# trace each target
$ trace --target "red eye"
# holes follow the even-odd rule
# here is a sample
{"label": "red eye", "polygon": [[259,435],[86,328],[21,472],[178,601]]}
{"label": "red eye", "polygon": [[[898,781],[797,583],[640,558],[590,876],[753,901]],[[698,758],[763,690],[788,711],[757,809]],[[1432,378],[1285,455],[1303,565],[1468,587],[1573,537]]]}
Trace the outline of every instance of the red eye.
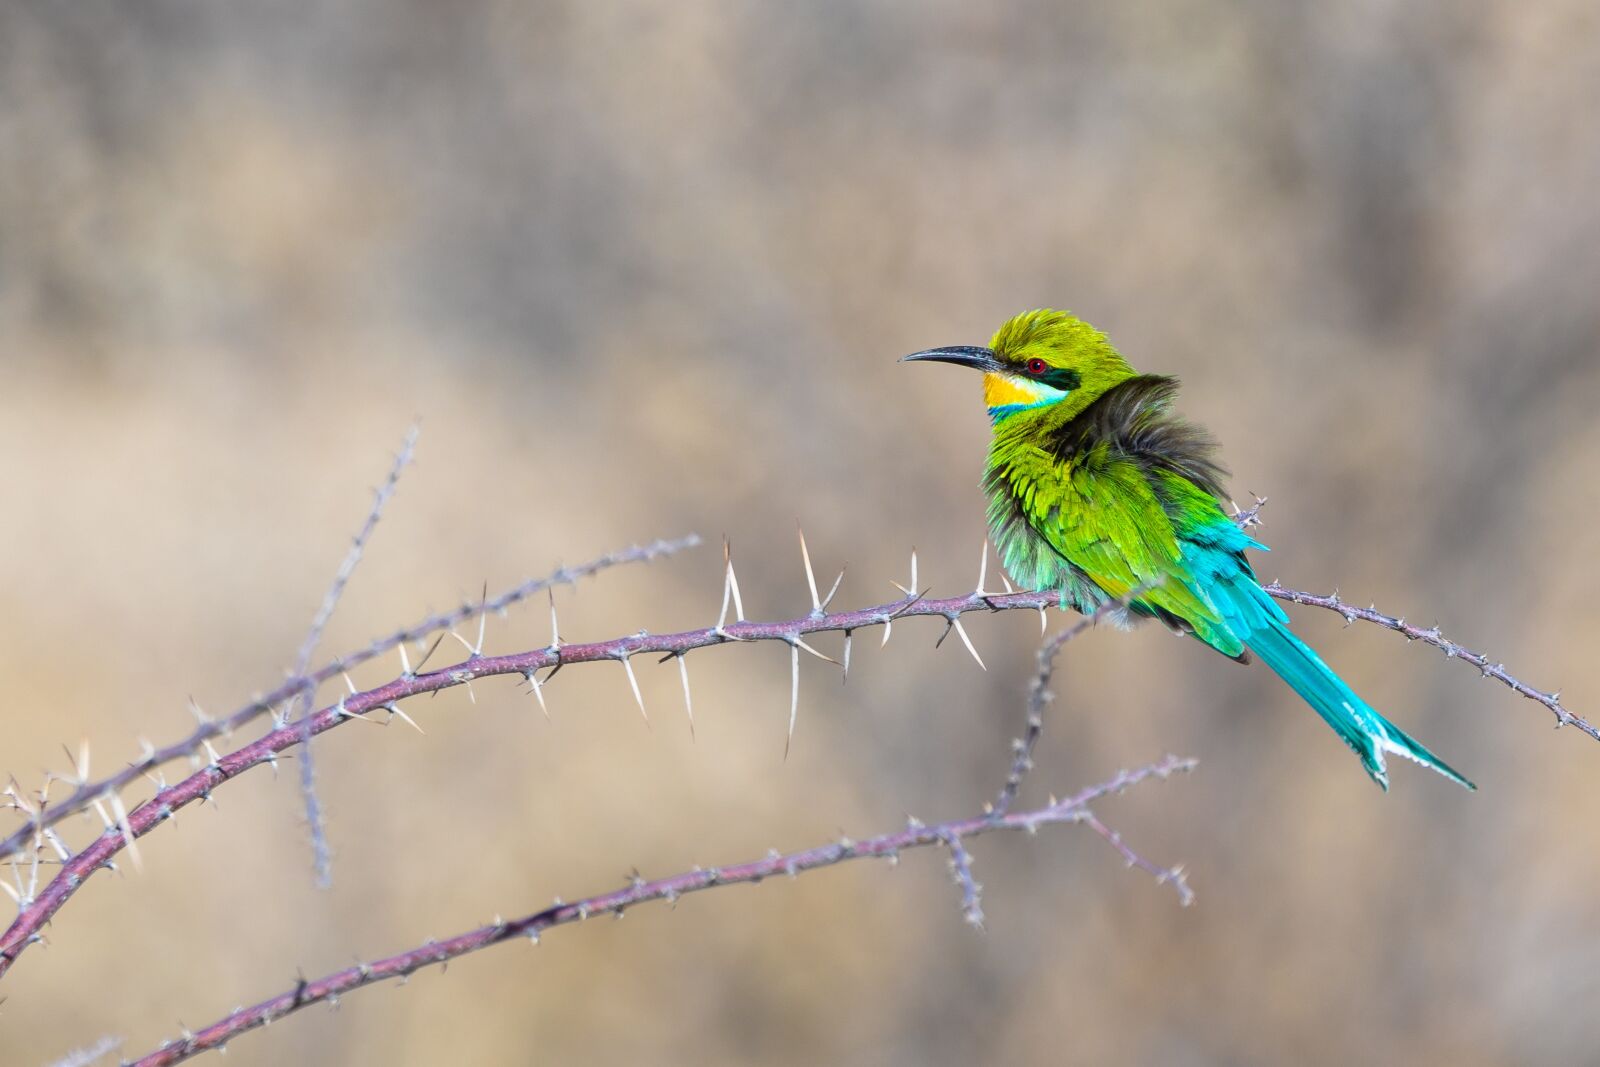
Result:
{"label": "red eye", "polygon": [[1038,358],[1032,358],[1027,361],[1026,368],[1028,373],[1035,376],[1043,375],[1047,371],[1048,367],[1047,363],[1042,359]]}

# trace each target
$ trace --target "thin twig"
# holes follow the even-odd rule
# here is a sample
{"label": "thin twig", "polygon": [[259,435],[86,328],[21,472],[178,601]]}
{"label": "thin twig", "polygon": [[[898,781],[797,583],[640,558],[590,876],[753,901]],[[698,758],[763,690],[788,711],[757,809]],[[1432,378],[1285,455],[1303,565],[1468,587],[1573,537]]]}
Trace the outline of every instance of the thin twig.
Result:
{"label": "thin twig", "polygon": [[1471,650],[1443,636],[1438,625],[1425,629],[1407,623],[1404,618],[1387,615],[1373,607],[1361,608],[1342,601],[1337,592],[1325,596],[1289,589],[1275,581],[1263,587],[1266,592],[1278,599],[1293,603],[1319,607],[1338,612],[1348,623],[1358,620],[1374,624],[1401,634],[1411,641],[1421,641],[1444,652],[1447,658],[1458,659],[1479,669],[1483,676],[1495,679],[1522,696],[1545,706],[1555,715],[1557,727],[1571,725],[1600,742],[1600,730],[1584,718],[1566,709],[1561,703],[1559,690],[1541,691],[1510,674],[1502,663],[1492,663],[1486,655]]}
{"label": "thin twig", "polygon": [[[1372,605],[1364,609],[1341,600],[1337,590],[1326,596],[1285,588],[1276,579],[1263,587],[1267,593],[1278,599],[1293,603],[1319,607],[1339,613],[1348,624],[1359,619],[1400,633],[1410,641],[1421,641],[1443,651],[1448,658],[1459,659],[1478,668],[1483,676],[1495,679],[1525,698],[1543,705],[1555,715],[1557,727],[1571,725],[1600,742],[1600,729],[1582,717],[1566,709],[1560,702],[1560,690],[1542,691],[1510,674],[1501,663],[1491,663],[1488,656],[1473,651],[1443,636],[1438,625],[1425,629],[1408,624],[1403,617],[1391,616],[1379,611]],[[1263,525],[1259,515],[1268,498],[1255,495],[1253,506],[1242,510],[1235,507],[1233,519],[1240,528],[1246,530]]]}
{"label": "thin twig", "polygon": [[1093,812],[1085,810],[1081,821],[1097,833],[1121,854],[1127,865],[1141,870],[1152,876],[1160,884],[1170,884],[1179,895],[1181,903],[1186,907],[1193,903],[1194,895],[1187,882],[1182,866],[1162,867],[1144,858],[1126,844],[1120,833],[1109,828],[1096,817]]}
{"label": "thin twig", "polygon": [[119,772],[99,780],[77,785],[73,793],[57,804],[27,810],[28,823],[0,841],[0,860],[43,845],[42,839],[53,825],[91,807],[95,800],[122,789],[168,763],[195,756],[210,741],[223,738],[300,693],[389,652],[437,633],[488,612],[496,614],[534,595],[620,565],[652,561],[700,545],[699,537],[691,535],[675,540],[661,540],[612,552],[575,567],[562,567],[545,576],[531,578],[485,601],[469,601],[450,611],[432,615],[370,642],[365,648],[343,656],[302,677],[292,677],[276,689],[221,718],[201,720],[194,731],[181,740],[158,749],[152,747]]}
{"label": "thin twig", "polygon": [[1106,617],[1123,609],[1152,586],[1142,585],[1125,594],[1101,604],[1092,613],[1045,641],[1038,650],[1036,658],[1036,671],[1029,688],[1025,729],[1022,737],[1012,740],[1013,760],[1006,780],[992,806],[995,816],[1004,815],[1015,801],[1024,778],[1033,766],[1033,755],[1043,730],[1045,706],[1055,698],[1050,688],[1056,656],[1064,645]]}
{"label": "thin twig", "polygon": [[435,940],[386,958],[353,966],[317,979],[297,981],[292,988],[257,1004],[237,1010],[215,1023],[184,1035],[133,1063],[132,1067],[167,1067],[226,1044],[232,1038],[315,1004],[335,1001],[344,993],[391,979],[403,979],[423,967],[440,964],[497,944],[525,938],[536,942],[545,931],[600,915],[618,915],[637,905],[653,901],[673,902],[684,896],[733,884],[756,883],[780,875],[791,876],[849,861],[870,858],[894,859],[903,851],[939,845],[965,855],[963,840],[999,830],[1035,832],[1046,825],[1083,822],[1094,825],[1090,803],[1151,778],[1163,778],[1192,769],[1195,761],[1172,757],[1126,772],[1042,808],[995,818],[987,814],[927,826],[913,821],[902,830],[861,840],[843,841],[730,866],[702,868],[655,880],[636,879],[624,888],[551,907],[512,921],[501,920],[443,940]]}
{"label": "thin twig", "polygon": [[981,899],[982,886],[977,882],[973,872],[973,861],[960,836],[952,832],[940,836],[949,853],[952,878],[960,889],[962,897],[961,905],[964,918],[969,925],[981,929],[984,921]]}
{"label": "thin twig", "polygon": [[[376,491],[365,520],[353,540],[323,598],[297,653],[293,676],[304,677],[327,624],[336,610],[348,582],[363,558],[367,544],[398,484],[402,473],[412,460],[420,428],[414,423],[407,432],[386,478]],[[311,735],[307,731],[303,736],[299,763],[301,792],[312,846],[315,877],[318,886],[325,888],[331,885],[332,854],[327,839],[320,799],[316,791]],[[309,706],[315,690],[307,686],[295,699],[295,707],[302,709]]]}

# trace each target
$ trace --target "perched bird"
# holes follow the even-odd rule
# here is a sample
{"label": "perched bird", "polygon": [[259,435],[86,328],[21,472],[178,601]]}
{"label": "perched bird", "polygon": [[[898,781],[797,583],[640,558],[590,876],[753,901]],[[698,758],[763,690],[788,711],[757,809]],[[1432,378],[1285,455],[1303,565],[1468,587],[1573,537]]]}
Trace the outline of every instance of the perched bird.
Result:
{"label": "perched bird", "polygon": [[995,546],[1012,577],[1030,590],[1059,592],[1061,604],[1087,614],[1111,600],[1128,597],[1126,616],[1153,617],[1244,664],[1255,654],[1296,691],[1359,756],[1368,774],[1387,790],[1386,751],[1420,762],[1471,790],[1474,785],[1362,700],[1289,628],[1287,616],[1259,584],[1244,551],[1264,548],[1232,521],[1221,505],[1223,477],[1210,436],[1169,411],[1179,384],[1173,377],[1138,374],[1100,331],[1069,313],[1046,309],[1023,313],[1002,325],[987,347],[946,347],[914,353],[904,360],[942,361],[981,370],[993,432],[983,484],[989,495],[988,518]]}

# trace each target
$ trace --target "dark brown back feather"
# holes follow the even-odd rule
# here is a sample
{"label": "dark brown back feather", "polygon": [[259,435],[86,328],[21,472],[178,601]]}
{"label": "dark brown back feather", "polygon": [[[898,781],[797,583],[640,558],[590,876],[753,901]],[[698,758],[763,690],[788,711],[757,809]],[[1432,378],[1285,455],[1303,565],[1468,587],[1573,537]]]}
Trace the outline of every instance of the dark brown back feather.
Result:
{"label": "dark brown back feather", "polygon": [[1078,416],[1059,428],[1052,437],[1056,453],[1064,458],[1104,444],[1149,468],[1166,470],[1186,478],[1219,499],[1225,499],[1221,483],[1228,473],[1214,458],[1216,443],[1204,430],[1170,413],[1170,407],[1179,387],[1178,378],[1155,375],[1137,375],[1109,389]]}

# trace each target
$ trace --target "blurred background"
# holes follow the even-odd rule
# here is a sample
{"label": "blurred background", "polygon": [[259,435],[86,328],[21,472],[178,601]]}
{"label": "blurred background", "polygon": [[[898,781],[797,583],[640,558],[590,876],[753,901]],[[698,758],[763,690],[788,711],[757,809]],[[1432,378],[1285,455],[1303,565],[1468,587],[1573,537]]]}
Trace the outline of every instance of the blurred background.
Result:
{"label": "blurred background", "polygon": [[[563,637],[580,640],[709,624],[720,602],[720,534],[731,536],[750,615],[787,618],[809,607],[793,529],[802,521],[824,582],[848,560],[840,605],[881,603],[917,546],[924,583],[945,594],[971,589],[984,532],[978,478],[988,429],[972,377],[893,361],[932,344],[979,343],[1017,310],[1066,306],[1106,329],[1138,367],[1185,378],[1185,411],[1221,437],[1238,499],[1268,494],[1262,575],[1430,622],[1594,717],[1600,376],[1600,12],[1588,0],[1352,3],[384,3],[6,3],[0,11],[0,765],[30,790],[87,737],[97,773],[188,731],[187,697],[220,714],[280,679],[408,424],[423,419],[419,450],[321,647],[332,655],[440,607],[630,542],[699,531],[708,547],[561,591]],[[1593,1058],[1600,979],[1600,747],[1471,669],[1386,632],[1303,608],[1296,624],[1357,689],[1480,784],[1477,796],[1406,764],[1385,797],[1326,728],[1264,669],[1241,669],[1160,629],[1094,632],[1069,648],[1030,800],[1172,752],[1200,758],[1196,774],[1107,802],[1100,812],[1152,860],[1186,863],[1199,901],[1189,910],[1083,830],[975,842],[989,929],[968,929],[939,854],[718,892],[486,952],[236,1040],[232,1064],[1576,1063]],[[824,663],[804,663],[795,750],[784,760],[789,663],[778,645],[692,656],[699,738],[691,743],[672,666],[639,665],[654,728],[642,724],[620,669],[567,670],[549,688],[552,722],[510,681],[411,706],[426,734],[350,725],[317,745],[335,864],[332,890],[315,890],[294,767],[247,775],[143,842],[144,871],[93,879],[4,983],[0,1061],[40,1064],[110,1034],[128,1055],[310,975],[622,883],[633,867],[652,876],[971,812],[999,786],[1037,641],[1037,618],[1023,613],[969,620],[987,674],[927,621],[858,644],[848,686]],[[490,623],[489,651],[544,645],[549,621],[539,605]],[[377,685],[398,666],[387,658],[356,677]]]}

